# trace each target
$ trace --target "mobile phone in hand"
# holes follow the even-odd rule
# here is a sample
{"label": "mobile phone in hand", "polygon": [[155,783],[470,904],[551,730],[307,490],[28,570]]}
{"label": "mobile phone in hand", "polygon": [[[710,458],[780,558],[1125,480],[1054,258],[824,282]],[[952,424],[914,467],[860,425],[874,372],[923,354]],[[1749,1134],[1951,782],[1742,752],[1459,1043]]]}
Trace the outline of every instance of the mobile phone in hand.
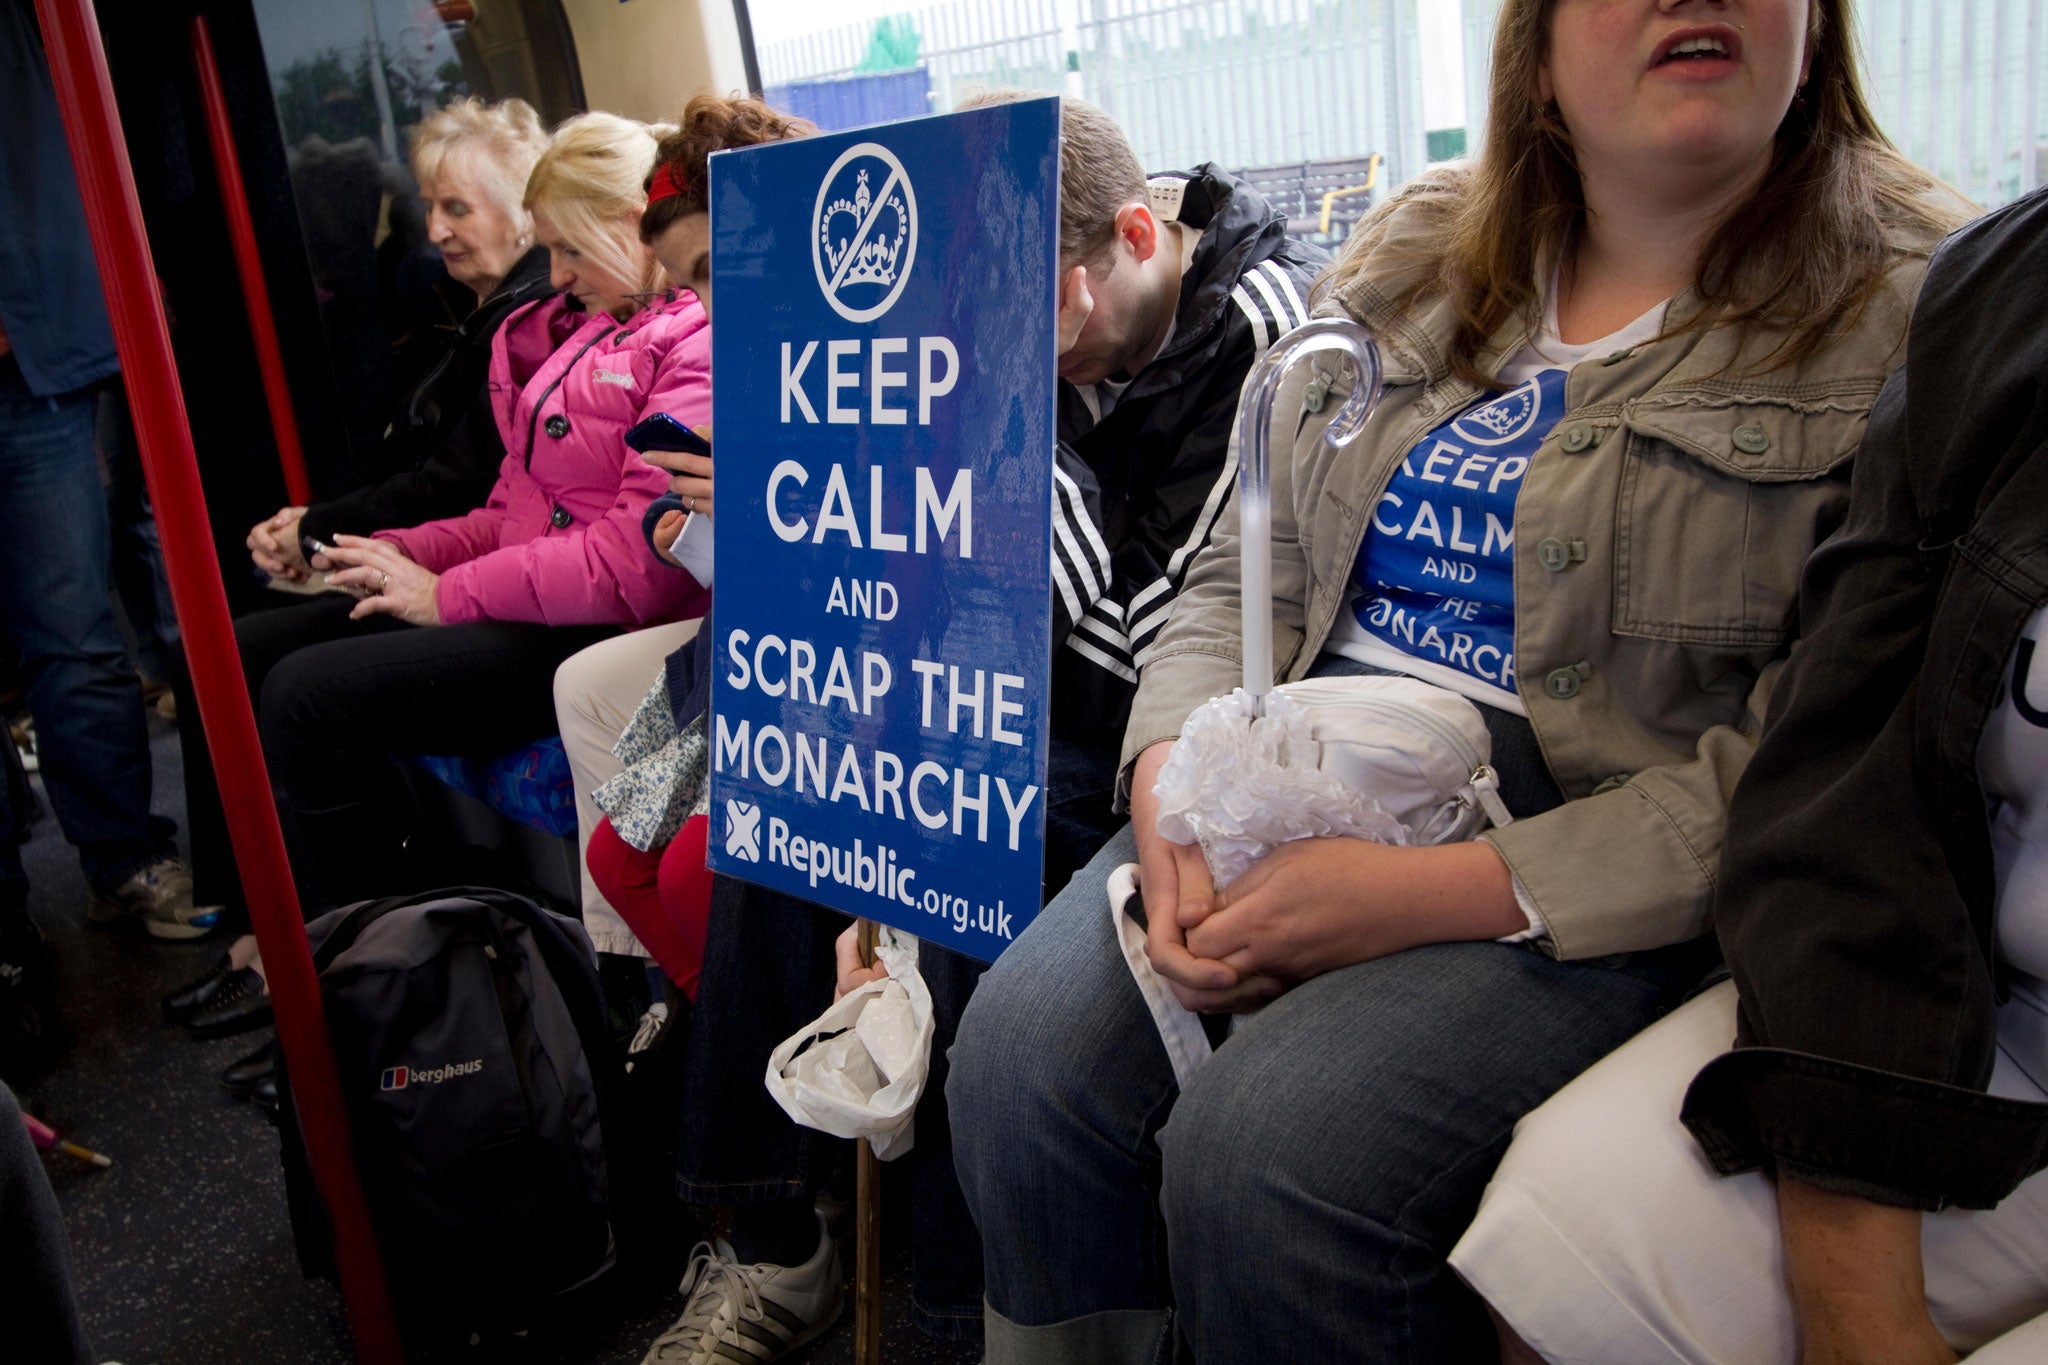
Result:
{"label": "mobile phone in hand", "polygon": [[650,415],[629,429],[624,438],[630,448],[643,454],[654,452],[674,452],[702,456],[711,455],[711,445],[704,437],[668,413],[663,412]]}

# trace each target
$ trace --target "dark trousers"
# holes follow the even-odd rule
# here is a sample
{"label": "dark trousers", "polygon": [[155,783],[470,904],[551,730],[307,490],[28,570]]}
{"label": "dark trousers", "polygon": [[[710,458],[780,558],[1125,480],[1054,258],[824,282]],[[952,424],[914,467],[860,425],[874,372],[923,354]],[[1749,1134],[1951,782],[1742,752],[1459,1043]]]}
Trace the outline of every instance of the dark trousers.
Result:
{"label": "dark trousers", "polygon": [[[347,620],[353,599],[326,594],[295,606],[248,615],[237,621],[237,636],[302,900],[308,913],[380,894],[408,889],[406,848],[414,823],[411,801],[394,757],[412,754],[492,754],[555,732],[552,675],[562,659],[617,631],[609,626],[555,627],[524,623],[482,622],[421,628],[378,617],[362,623]],[[218,822],[218,794],[208,804]]]}
{"label": "dark trousers", "polygon": [[[106,504],[93,443],[96,395],[89,390],[42,398],[30,392],[12,356],[0,356],[0,625],[19,651],[31,710],[37,722],[41,773],[53,812],[92,886],[105,890],[174,851],[174,825],[151,814],[151,764],[139,682],[130,666],[109,598],[110,538]],[[0,896],[23,901],[28,891],[15,837],[19,815],[0,788]]]}
{"label": "dark trousers", "polygon": [[[761,1081],[771,1050],[830,1004],[835,980],[834,941],[850,921],[807,901],[720,876],[715,884],[698,999],[692,1019],[677,1193],[688,1202],[717,1204],[814,1198],[830,1172],[839,1140],[794,1124],[769,1096]],[[916,1118],[916,1144],[905,1160],[912,1173],[914,1319],[921,1328],[939,1337],[979,1339],[982,1295],[981,1246],[954,1173],[945,1099],[946,1056],[961,1014],[986,964],[922,943],[919,968],[933,996],[935,1024],[931,1070]],[[1080,745],[1054,740],[1050,752],[1047,788],[1046,894],[1057,892],[1122,822],[1111,809],[1117,754],[1109,745]]]}
{"label": "dark trousers", "polygon": [[0,1083],[0,1324],[9,1359],[64,1365],[87,1365],[93,1358],[83,1330],[72,1280],[68,1242],[55,1196],[18,1112],[17,1100],[4,1083]]}

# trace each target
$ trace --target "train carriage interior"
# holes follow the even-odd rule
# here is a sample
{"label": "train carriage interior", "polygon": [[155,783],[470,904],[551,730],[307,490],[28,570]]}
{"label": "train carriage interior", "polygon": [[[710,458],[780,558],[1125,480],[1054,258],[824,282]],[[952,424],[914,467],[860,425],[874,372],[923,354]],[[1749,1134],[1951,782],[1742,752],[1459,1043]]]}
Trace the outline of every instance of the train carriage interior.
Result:
{"label": "train carriage interior", "polygon": [[[249,528],[392,477],[410,465],[392,434],[473,302],[408,155],[420,126],[454,101],[523,101],[548,131],[595,110],[656,126],[674,122],[694,93],[746,94],[827,134],[953,111],[991,89],[1085,99],[1115,119],[1147,174],[1211,167],[1258,198],[1305,273],[1262,276],[1232,294],[1263,348],[1317,307],[1307,281],[1416,179],[1475,162],[1489,130],[1489,55],[1505,0],[329,0],[3,0],[34,32],[64,11],[98,35],[171,347],[212,543],[164,548],[143,469],[172,459],[161,393],[115,375],[94,378],[94,447],[105,492],[120,695],[143,707],[151,824],[221,913],[132,933],[70,838],[67,738],[35,711],[40,664],[0,629],[0,753],[38,947],[32,983],[0,961],[0,1078],[56,1144],[39,1158],[61,1216],[89,1359],[137,1365],[304,1365],[379,1358],[333,1271],[308,1172],[318,1165],[261,1048],[271,997],[224,957],[241,929],[250,819],[236,804],[270,794],[215,778],[193,676],[234,669],[233,637],[206,636],[207,666],[177,607],[213,572],[236,619],[312,598],[252,563]],[[547,1306],[454,1330],[406,1318],[404,1359],[630,1363],[651,1355],[681,1308],[695,1248],[735,1234],[731,1208],[678,1196],[672,1175],[690,1065],[660,1030],[689,1007],[647,957],[601,950],[594,974],[605,1029],[644,1060],[618,1075],[617,1111],[642,1129],[616,1145],[612,1179],[636,1204],[614,1227],[611,1270]],[[2041,0],[1840,0],[1856,12],[1864,96],[1893,145],[1980,213],[2029,202],[2048,178],[2048,15]],[[575,920],[590,889],[570,743],[554,734],[445,753],[428,734],[392,762],[412,824],[402,852],[411,887],[499,887]],[[829,1146],[817,1204],[853,1274],[854,1224],[880,1230],[878,1357],[852,1304],[783,1359],[963,1363],[983,1358],[980,1321],[935,1332],[912,1255],[935,1218],[900,1163],[883,1163],[872,1224],[848,1145]],[[1543,12],[1681,11],[1699,24],[1802,5],[1783,0],[1553,0]],[[1136,607],[1093,642],[1134,685],[1145,659]],[[1522,724],[1544,725],[1544,706],[1609,684],[1568,656]],[[375,716],[353,718],[329,739],[338,768],[351,750],[383,754]],[[73,157],[104,162],[112,150],[65,106]],[[1561,582],[1587,549],[1562,529],[1541,565]],[[227,830],[188,812],[188,792],[227,789]],[[60,95],[91,55],[46,42]],[[524,402],[493,356],[485,408]],[[655,311],[691,297],[664,255]],[[535,247],[561,248],[566,219],[535,212]],[[1121,371],[1085,386],[1091,405],[1124,400]],[[204,1009],[172,1008],[166,996],[212,977]],[[320,812],[285,811],[294,851]],[[43,1355],[15,1355],[0,1320],[0,1360],[40,1365]],[[1713,453],[1717,473],[1764,457]],[[590,322],[580,302],[550,341]],[[734,1344],[718,1360],[777,1358]],[[967,205],[923,203],[923,214],[967,214]]]}

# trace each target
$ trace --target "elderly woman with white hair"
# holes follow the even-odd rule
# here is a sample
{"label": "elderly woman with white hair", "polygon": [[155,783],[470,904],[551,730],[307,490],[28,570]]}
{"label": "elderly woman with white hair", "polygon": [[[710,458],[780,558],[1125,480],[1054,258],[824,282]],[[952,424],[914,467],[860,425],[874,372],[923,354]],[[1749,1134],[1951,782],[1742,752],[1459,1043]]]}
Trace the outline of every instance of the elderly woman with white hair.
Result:
{"label": "elderly woman with white hair", "polygon": [[309,507],[289,505],[253,527],[246,540],[256,566],[275,577],[298,583],[310,576],[301,540],[330,543],[336,533],[364,534],[465,512],[484,501],[505,451],[483,394],[492,338],[512,311],[549,293],[547,252],[533,241],[532,216],[522,202],[528,178],[549,141],[533,108],[517,98],[491,104],[465,97],[425,117],[411,136],[411,167],[425,209],[428,237],[441,254],[447,281],[435,291],[447,314],[421,380],[397,406],[385,431],[380,464],[400,470],[391,477]]}

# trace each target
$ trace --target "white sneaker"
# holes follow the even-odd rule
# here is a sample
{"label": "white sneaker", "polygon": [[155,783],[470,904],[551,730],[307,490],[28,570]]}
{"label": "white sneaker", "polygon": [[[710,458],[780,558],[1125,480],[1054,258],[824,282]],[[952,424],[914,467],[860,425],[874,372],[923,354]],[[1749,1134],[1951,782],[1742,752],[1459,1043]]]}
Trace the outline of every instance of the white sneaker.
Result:
{"label": "white sneaker", "polygon": [[641,1365],[710,1365],[714,1362],[745,1362],[758,1365],[778,1359],[818,1338],[835,1323],[843,1307],[842,1276],[836,1247],[820,1217],[820,1245],[804,1265],[738,1264],[727,1241],[697,1245],[680,1289],[687,1303],[678,1321],[652,1344]]}
{"label": "white sneaker", "polygon": [[192,874],[180,858],[166,858],[140,871],[109,891],[94,891],[88,906],[88,919],[96,924],[137,919],[151,936],[161,939],[190,939],[203,936],[214,928],[224,907],[193,905]]}

